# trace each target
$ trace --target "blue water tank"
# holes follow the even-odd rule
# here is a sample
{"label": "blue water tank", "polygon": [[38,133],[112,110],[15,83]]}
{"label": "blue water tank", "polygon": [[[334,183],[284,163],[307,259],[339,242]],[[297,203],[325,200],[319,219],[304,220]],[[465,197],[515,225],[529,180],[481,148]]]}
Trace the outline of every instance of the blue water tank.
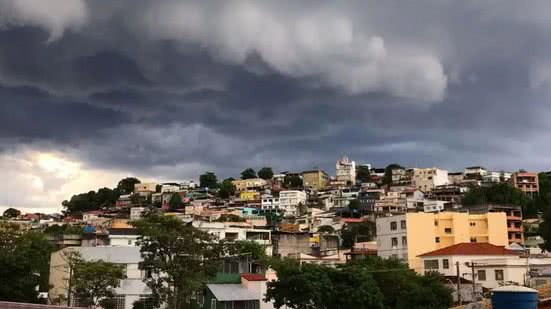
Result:
{"label": "blue water tank", "polygon": [[519,286],[501,286],[503,287],[496,288],[491,291],[492,307],[494,309],[508,309],[512,308],[519,309],[537,309],[538,299],[538,295],[536,290],[530,288]]}

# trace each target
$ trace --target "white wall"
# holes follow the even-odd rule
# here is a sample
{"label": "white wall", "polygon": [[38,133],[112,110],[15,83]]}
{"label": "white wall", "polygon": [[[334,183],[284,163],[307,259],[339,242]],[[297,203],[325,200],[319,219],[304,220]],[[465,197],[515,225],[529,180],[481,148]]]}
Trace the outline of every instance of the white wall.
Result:
{"label": "white wall", "polygon": [[[399,215],[397,216],[381,217],[376,219],[377,245],[377,256],[384,258],[389,258],[393,256],[407,261],[407,245],[402,245],[402,238],[407,237],[406,233],[407,229],[403,229],[401,225],[401,221],[406,221],[406,215]],[[392,238],[397,238],[397,246],[393,247],[392,244]],[[391,222],[396,222],[396,230],[391,230]]]}

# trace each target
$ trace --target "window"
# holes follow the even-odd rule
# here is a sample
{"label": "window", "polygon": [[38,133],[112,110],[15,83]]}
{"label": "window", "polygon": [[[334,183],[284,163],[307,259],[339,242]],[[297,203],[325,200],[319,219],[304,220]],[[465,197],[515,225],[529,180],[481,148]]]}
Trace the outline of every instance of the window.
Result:
{"label": "window", "polygon": [[398,245],[398,238],[394,237],[391,240],[391,244],[392,248],[396,248]]}
{"label": "window", "polygon": [[503,281],[504,279],[504,274],[503,270],[500,270],[496,269],[495,272],[495,280],[498,281]]}
{"label": "window", "polygon": [[477,279],[480,281],[485,281],[486,279],[486,271],[484,270],[478,270],[477,273]]}
{"label": "window", "polygon": [[211,309],[216,309],[217,301],[216,299],[211,299]]}
{"label": "window", "polygon": [[408,237],[404,236],[402,238],[402,245],[403,247],[407,247],[407,238]]}
{"label": "window", "polygon": [[439,269],[439,264],[438,260],[425,260],[424,262],[424,266],[425,270],[430,270]]}
{"label": "window", "polygon": [[477,241],[476,237],[471,237],[470,240],[471,243],[476,243]]}
{"label": "window", "polygon": [[406,229],[406,221],[405,220],[401,220],[401,229]]}
{"label": "window", "polygon": [[443,269],[449,269],[449,260],[447,259],[443,259],[442,263],[443,267]]}
{"label": "window", "polygon": [[397,223],[395,222],[390,222],[390,229],[393,230],[397,230]]}
{"label": "window", "polygon": [[450,228],[445,228],[444,231],[446,234],[451,234],[452,233],[452,229]]}
{"label": "window", "polygon": [[132,240],[129,239],[128,241],[128,245],[132,245]]}
{"label": "window", "polygon": [[435,240],[436,243],[440,243],[440,238],[438,237],[436,237]]}
{"label": "window", "polygon": [[438,221],[435,220],[434,223],[435,226],[438,226]]}
{"label": "window", "polygon": [[476,223],[474,222],[470,222],[470,226],[472,227],[476,226]]}

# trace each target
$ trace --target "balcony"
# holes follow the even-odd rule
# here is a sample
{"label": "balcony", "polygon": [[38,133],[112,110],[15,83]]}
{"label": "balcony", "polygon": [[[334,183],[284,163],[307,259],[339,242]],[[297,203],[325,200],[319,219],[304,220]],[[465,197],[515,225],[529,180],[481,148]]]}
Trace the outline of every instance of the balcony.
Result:
{"label": "balcony", "polygon": [[524,228],[520,227],[511,226],[506,229],[510,232],[523,232],[523,229]]}

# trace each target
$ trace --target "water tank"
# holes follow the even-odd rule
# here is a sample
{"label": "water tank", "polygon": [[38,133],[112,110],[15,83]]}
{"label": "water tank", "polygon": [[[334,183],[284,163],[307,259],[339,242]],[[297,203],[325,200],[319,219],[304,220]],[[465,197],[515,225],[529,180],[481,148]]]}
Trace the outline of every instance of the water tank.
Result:
{"label": "water tank", "polygon": [[511,308],[520,309],[537,309],[538,299],[538,295],[536,290],[530,288],[519,286],[503,286],[494,289],[491,291],[492,307],[494,309],[507,309]]}

